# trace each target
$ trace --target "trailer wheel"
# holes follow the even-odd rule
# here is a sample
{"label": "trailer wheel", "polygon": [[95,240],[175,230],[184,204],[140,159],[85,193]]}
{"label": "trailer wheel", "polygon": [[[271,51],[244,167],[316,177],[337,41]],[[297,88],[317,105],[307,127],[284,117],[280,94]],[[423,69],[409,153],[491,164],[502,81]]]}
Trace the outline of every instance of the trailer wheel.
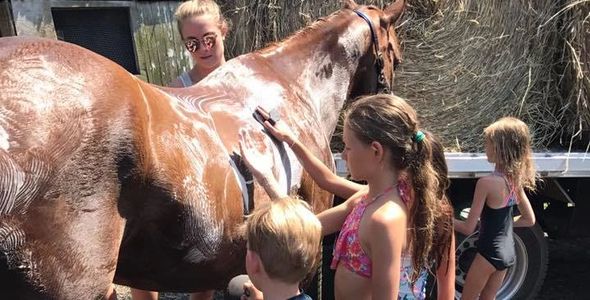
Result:
{"label": "trailer wheel", "polygon": [[[515,228],[515,245],[517,256],[517,261],[515,265],[508,269],[504,282],[497,295],[497,299],[524,299],[522,300],[534,299],[541,287],[546,274],[548,262],[548,249],[544,234],[540,226],[537,223],[535,226],[527,228]],[[479,232],[477,232],[467,237],[457,235],[457,241],[456,258],[456,299],[460,299],[467,273],[472,262],[477,252],[475,244],[478,237]]]}

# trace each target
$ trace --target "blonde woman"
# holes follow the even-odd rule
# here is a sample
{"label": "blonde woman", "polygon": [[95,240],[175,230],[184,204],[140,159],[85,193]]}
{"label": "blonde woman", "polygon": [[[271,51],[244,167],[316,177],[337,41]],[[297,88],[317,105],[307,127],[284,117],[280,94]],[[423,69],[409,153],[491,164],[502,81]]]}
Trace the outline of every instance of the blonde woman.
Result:
{"label": "blonde woman", "polygon": [[176,11],[175,16],[177,22],[180,35],[187,50],[191,55],[194,65],[190,70],[183,73],[168,85],[172,87],[187,87],[197,83],[221,65],[225,63],[224,50],[224,40],[229,30],[229,26],[227,21],[221,13],[218,5],[213,0],[193,0],[182,3]]}

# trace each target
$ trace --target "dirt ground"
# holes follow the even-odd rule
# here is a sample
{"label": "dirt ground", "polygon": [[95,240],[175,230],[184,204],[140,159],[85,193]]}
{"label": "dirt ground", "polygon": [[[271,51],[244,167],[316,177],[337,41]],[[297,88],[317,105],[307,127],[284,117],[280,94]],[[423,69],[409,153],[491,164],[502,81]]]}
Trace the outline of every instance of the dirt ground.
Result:
{"label": "dirt ground", "polygon": [[549,247],[550,255],[548,271],[545,281],[537,298],[541,300],[558,299],[590,299],[590,238],[571,239],[549,240]]}
{"label": "dirt ground", "polygon": [[[179,293],[160,293],[159,298],[159,300],[189,300],[189,294]],[[129,288],[125,286],[121,286],[117,285],[116,288],[118,299],[119,300],[131,300],[131,295],[130,290]],[[215,294],[215,300],[222,300],[223,298],[223,294],[219,292]]]}
{"label": "dirt ground", "polygon": [[[590,286],[590,238],[578,238],[574,239],[548,239],[550,255],[549,265],[545,281],[537,298],[539,300],[570,299],[590,299],[589,284]],[[159,300],[189,300],[188,294],[161,293]],[[119,298],[123,300],[131,300],[129,288],[122,286],[117,286],[116,288]],[[222,293],[218,293],[215,298],[219,300],[223,299]]]}
{"label": "dirt ground", "polygon": [[[116,285],[115,288],[117,292],[117,299],[120,300],[132,300],[130,290],[128,287],[124,286]],[[190,295],[186,294],[162,293],[161,294],[160,292],[159,299],[161,300],[165,299],[166,300],[188,300]]]}

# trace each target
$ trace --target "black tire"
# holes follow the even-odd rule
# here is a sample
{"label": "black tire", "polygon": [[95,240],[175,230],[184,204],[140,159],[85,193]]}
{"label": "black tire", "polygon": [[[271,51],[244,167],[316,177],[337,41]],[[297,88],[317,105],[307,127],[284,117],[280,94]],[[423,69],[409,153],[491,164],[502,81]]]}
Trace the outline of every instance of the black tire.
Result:
{"label": "black tire", "polygon": [[[505,280],[497,295],[497,299],[513,299],[524,300],[535,299],[544,281],[547,269],[548,261],[548,249],[546,240],[543,231],[537,223],[535,226],[526,228],[515,228],[515,243],[517,255],[517,263],[509,269],[506,275]],[[456,298],[459,299],[463,288],[464,279],[467,272],[476,253],[475,242],[477,240],[478,232],[467,237],[457,236],[457,244],[456,255],[457,261]]]}
{"label": "black tire", "polygon": [[543,284],[547,270],[549,257],[547,240],[541,227],[537,223],[535,226],[526,228],[516,228],[515,233],[522,239],[526,246],[529,262],[529,266],[527,269],[525,280],[515,296],[514,299],[522,299],[524,300],[535,299]]}

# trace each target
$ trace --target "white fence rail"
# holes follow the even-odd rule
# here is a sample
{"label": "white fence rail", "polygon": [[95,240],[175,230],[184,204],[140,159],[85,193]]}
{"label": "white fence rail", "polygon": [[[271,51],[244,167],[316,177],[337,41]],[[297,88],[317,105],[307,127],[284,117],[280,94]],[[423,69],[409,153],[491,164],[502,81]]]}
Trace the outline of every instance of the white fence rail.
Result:
{"label": "white fence rail", "polygon": [[[537,169],[541,177],[590,177],[590,154],[586,153],[554,153],[548,152],[546,153],[534,153],[534,159]],[[446,158],[449,170],[449,177],[454,178],[477,178],[490,174],[493,170],[493,165],[488,162],[485,153],[445,153]],[[346,163],[341,157],[340,153],[334,154],[337,173],[341,176],[346,176],[347,172]]]}

